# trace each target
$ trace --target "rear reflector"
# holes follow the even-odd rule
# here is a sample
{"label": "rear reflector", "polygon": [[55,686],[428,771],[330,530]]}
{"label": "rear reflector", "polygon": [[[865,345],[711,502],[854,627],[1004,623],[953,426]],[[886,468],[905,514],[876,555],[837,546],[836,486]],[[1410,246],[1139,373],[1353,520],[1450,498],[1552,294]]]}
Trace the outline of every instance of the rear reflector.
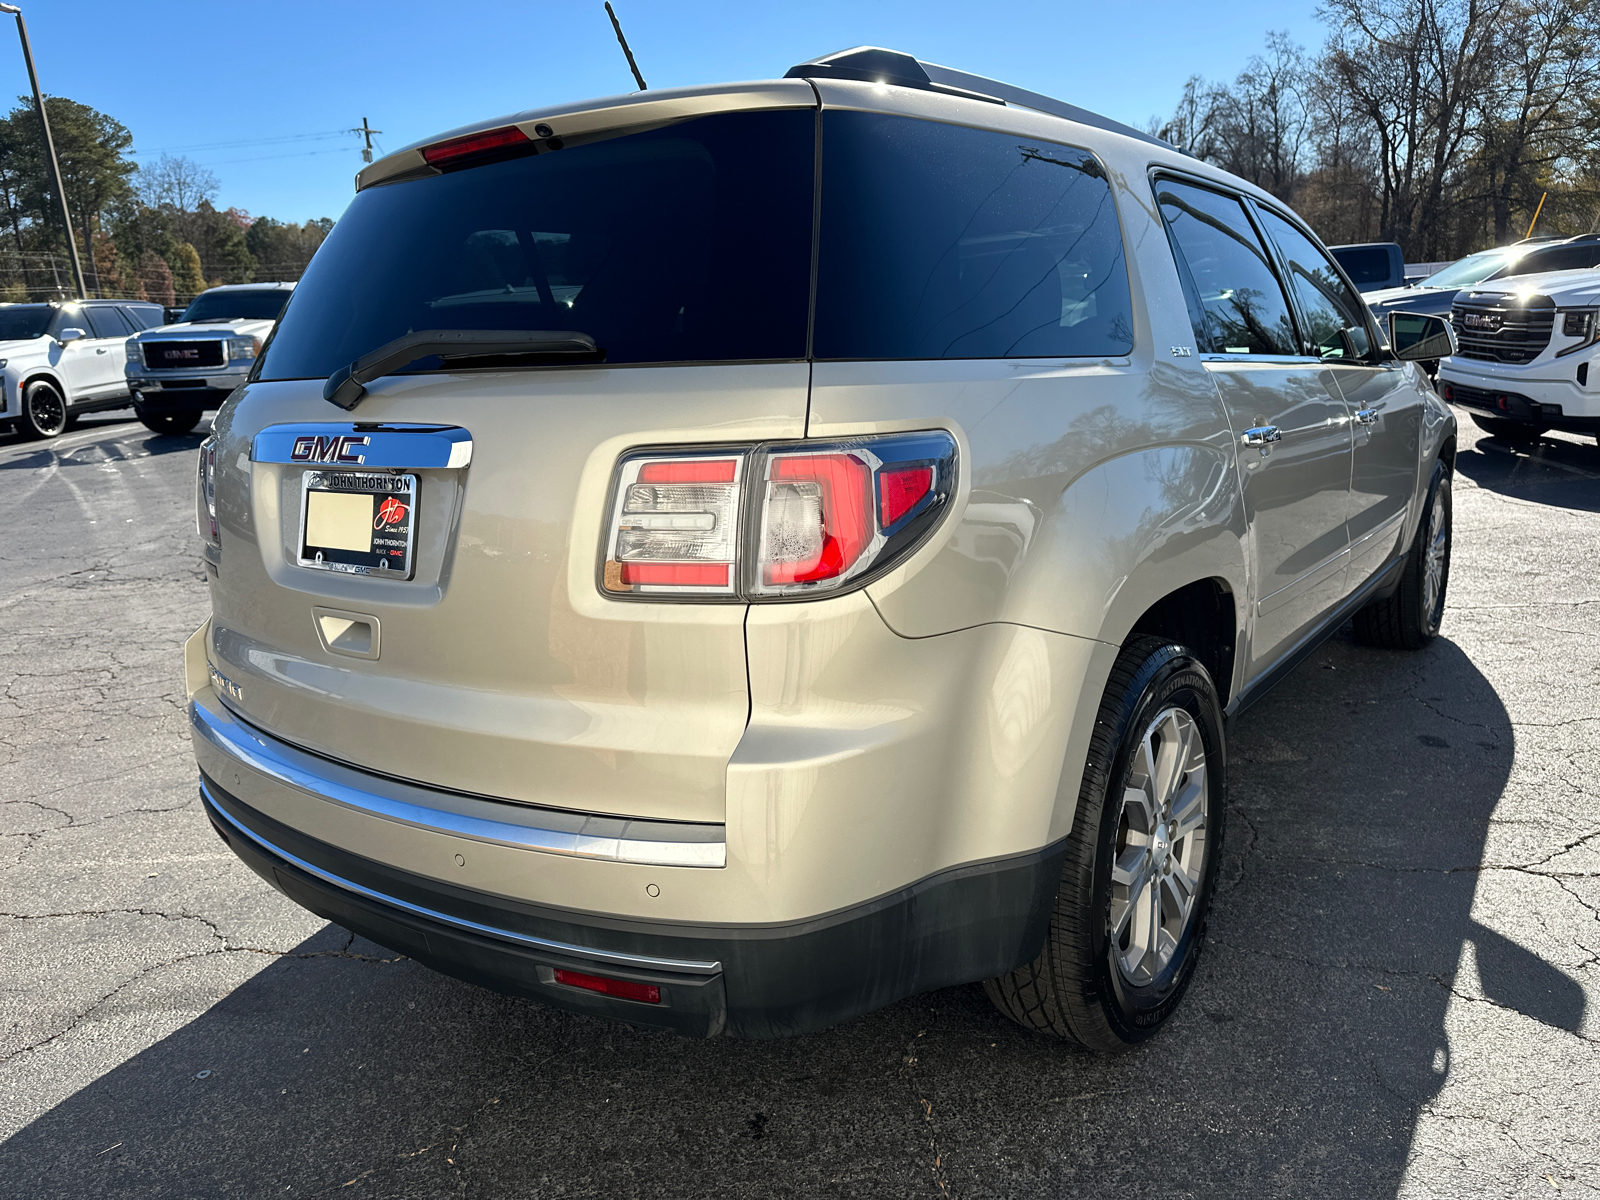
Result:
{"label": "rear reflector", "polygon": [[904,469],[882,469],[878,475],[879,504],[881,525],[886,528],[893,525],[914,508],[917,504],[932,489],[933,473],[931,466],[918,466]]}
{"label": "rear reflector", "polygon": [[597,976],[563,969],[555,969],[554,979],[557,984],[582,989],[617,998],[652,1004],[660,1004],[660,990],[659,986]]}
{"label": "rear reflector", "polygon": [[528,143],[530,139],[516,126],[508,126],[466,136],[423,148],[422,153],[429,165],[438,165],[469,156],[507,147]]}

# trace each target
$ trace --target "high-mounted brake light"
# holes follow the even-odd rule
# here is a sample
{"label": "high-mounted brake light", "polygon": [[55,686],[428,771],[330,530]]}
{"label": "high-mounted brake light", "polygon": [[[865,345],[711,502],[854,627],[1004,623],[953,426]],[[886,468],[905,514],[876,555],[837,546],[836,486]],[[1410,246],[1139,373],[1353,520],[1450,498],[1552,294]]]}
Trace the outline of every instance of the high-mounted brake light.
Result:
{"label": "high-mounted brake light", "polygon": [[738,449],[643,452],[625,457],[619,468],[603,562],[602,590],[618,596],[761,600],[832,594],[860,585],[912,551],[933,528],[954,492],[957,444],[949,434],[937,431],[825,442],[773,444]]}
{"label": "high-mounted brake light", "polygon": [[517,126],[507,126],[454,139],[423,148],[422,153],[427,163],[436,166],[490,151],[529,143],[530,139]]}

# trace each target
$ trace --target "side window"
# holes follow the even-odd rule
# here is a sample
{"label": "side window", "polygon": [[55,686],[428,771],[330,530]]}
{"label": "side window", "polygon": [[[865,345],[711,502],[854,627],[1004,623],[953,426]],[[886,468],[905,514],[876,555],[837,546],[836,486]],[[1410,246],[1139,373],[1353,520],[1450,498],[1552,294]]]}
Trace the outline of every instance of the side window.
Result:
{"label": "side window", "polygon": [[115,308],[106,306],[85,307],[84,314],[89,323],[91,335],[97,338],[125,338],[134,332],[127,324]]}
{"label": "side window", "polygon": [[1084,150],[1005,134],[890,115],[837,111],[823,113],[823,171],[814,353],[818,359],[926,359],[1121,356],[1133,347],[1130,289],[1113,191],[1098,160]]}
{"label": "side window", "polygon": [[1600,242],[1559,247],[1533,252],[1514,266],[1507,274],[1528,274],[1550,271],[1588,269],[1600,262]]}
{"label": "side window", "polygon": [[1348,288],[1327,256],[1298,228],[1274,212],[1262,208],[1263,225],[1287,264],[1291,285],[1306,325],[1305,334],[1322,358],[1366,358],[1371,351],[1361,299]]}
{"label": "side window", "polygon": [[1181,273],[1187,269],[1186,290],[1191,284],[1190,309],[1196,338],[1201,352],[1292,356],[1298,354],[1288,303],[1263,247],[1238,199],[1180,181],[1157,179],[1157,199]]}
{"label": "side window", "polygon": [[130,323],[135,331],[157,327],[162,323],[162,315],[159,307],[142,305],[127,305],[119,309]]}

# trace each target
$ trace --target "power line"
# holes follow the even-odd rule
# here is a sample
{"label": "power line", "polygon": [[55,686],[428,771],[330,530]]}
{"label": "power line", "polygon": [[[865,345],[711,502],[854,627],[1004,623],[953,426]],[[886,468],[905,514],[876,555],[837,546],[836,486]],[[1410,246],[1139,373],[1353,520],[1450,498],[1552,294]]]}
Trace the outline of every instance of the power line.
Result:
{"label": "power line", "polygon": [[183,151],[197,151],[242,148],[250,146],[289,143],[306,140],[322,140],[346,137],[352,130],[337,130],[275,136],[271,137],[154,148],[142,151],[130,149],[129,154],[156,154]]}

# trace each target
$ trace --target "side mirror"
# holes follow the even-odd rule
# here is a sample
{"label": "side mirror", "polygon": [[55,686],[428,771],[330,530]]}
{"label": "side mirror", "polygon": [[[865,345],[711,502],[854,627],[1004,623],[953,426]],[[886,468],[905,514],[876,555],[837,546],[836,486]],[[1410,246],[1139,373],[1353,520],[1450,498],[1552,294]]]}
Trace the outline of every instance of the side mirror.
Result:
{"label": "side mirror", "polygon": [[1397,357],[1404,361],[1431,361],[1454,355],[1458,348],[1454,329],[1448,320],[1434,315],[1400,312],[1390,312],[1386,317],[1390,344]]}
{"label": "side mirror", "polygon": [[87,333],[84,329],[76,327],[69,327],[61,330],[57,336],[57,340],[60,345],[65,346],[71,342],[82,339],[87,337]]}

